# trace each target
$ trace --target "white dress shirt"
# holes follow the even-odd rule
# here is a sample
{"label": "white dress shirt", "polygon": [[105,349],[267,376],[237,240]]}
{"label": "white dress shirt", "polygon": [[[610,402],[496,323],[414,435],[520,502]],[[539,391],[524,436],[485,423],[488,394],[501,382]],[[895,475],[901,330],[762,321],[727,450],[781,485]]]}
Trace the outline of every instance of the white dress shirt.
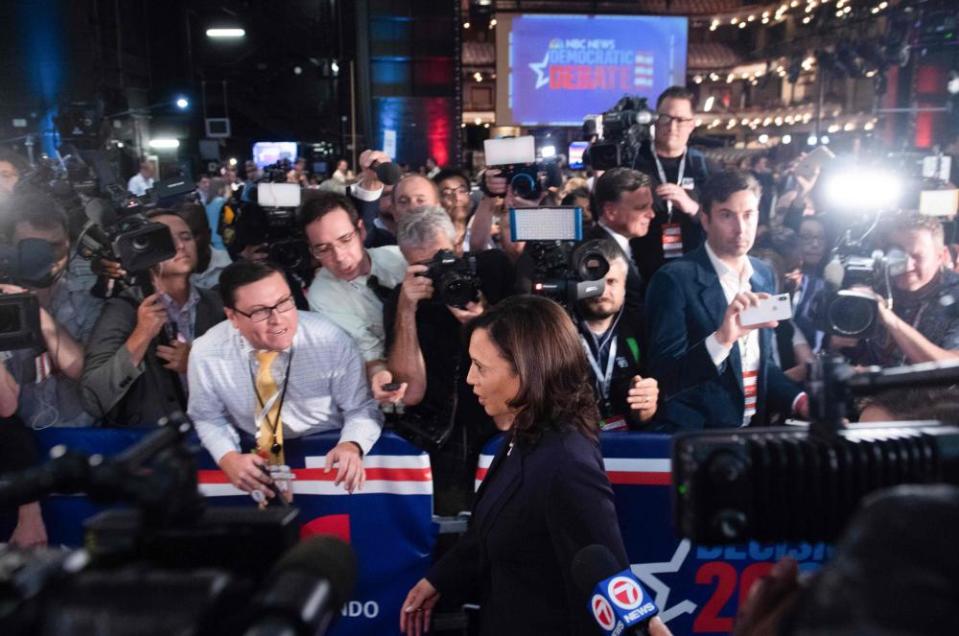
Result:
{"label": "white dress shirt", "polygon": [[[281,352],[272,363],[272,375],[282,388],[289,362],[289,383],[280,414],[284,440],[341,428],[340,442],[355,442],[366,455],[382,433],[382,415],[369,390],[363,361],[353,341],[331,322],[319,315],[301,311],[298,315],[298,327],[292,344],[293,358],[290,364],[291,349]],[[188,371],[190,390],[188,411],[204,446],[217,462],[229,451],[240,451],[239,429],[256,436],[255,412],[258,407],[253,383],[258,369],[257,352],[229,321],[223,321],[195,340],[189,358]]]}
{"label": "white dress shirt", "polygon": [[602,220],[597,223],[607,232],[608,232],[629,260],[630,262],[634,262],[631,247],[628,238],[612,229]]}
{"label": "white dress shirt", "polygon": [[128,192],[136,196],[141,196],[145,194],[147,190],[153,187],[154,183],[154,178],[146,178],[139,172],[128,180]]}
{"label": "white dress shirt", "polygon": [[348,333],[356,341],[365,362],[385,358],[385,332],[383,324],[383,303],[367,285],[370,276],[376,276],[380,285],[391,289],[402,283],[407,267],[405,259],[397,246],[385,246],[366,250],[371,260],[371,270],[369,275],[357,277],[350,281],[339,280],[326,268],[321,268],[317,273],[307,293],[310,309],[324,315]]}

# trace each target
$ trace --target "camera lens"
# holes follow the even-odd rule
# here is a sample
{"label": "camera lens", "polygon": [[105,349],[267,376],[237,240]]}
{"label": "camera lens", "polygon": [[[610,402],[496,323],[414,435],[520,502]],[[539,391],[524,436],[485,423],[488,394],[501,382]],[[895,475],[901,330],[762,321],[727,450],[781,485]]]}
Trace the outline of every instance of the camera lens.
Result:
{"label": "camera lens", "polygon": [[537,185],[533,177],[529,174],[524,172],[520,172],[513,177],[510,184],[513,194],[518,197],[529,200],[533,200],[537,198],[535,194],[537,189]]}
{"label": "camera lens", "polygon": [[150,243],[149,236],[146,235],[134,237],[131,243],[134,250],[138,252],[142,252],[147,251],[150,247]]}
{"label": "camera lens", "polygon": [[869,331],[875,322],[877,309],[875,300],[853,296],[838,296],[828,305],[827,316],[831,330],[837,334],[847,336],[859,336]]}

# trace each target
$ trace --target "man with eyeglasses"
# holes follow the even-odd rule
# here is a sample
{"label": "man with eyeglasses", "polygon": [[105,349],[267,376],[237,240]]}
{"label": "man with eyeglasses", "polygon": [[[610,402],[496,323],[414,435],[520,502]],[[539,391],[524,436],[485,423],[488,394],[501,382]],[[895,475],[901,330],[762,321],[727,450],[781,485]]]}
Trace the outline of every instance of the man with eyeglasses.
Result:
{"label": "man with eyeglasses", "polygon": [[470,195],[471,191],[471,184],[465,173],[460,170],[452,168],[448,168],[440,171],[434,178],[440,194],[439,201],[452,222],[456,231],[456,239],[453,244],[457,254],[463,254],[464,248],[468,248],[467,233],[472,211]]}
{"label": "man with eyeglasses", "polygon": [[637,256],[636,265],[646,281],[666,262],[678,258],[702,245],[704,238],[698,217],[700,209],[698,191],[710,174],[704,154],[687,146],[695,125],[693,94],[684,87],[674,86],[665,90],[657,99],[656,110],[658,115],[652,130],[653,142],[644,142],[632,167],[649,175],[653,182],[654,208],[656,215],[650,224],[650,231],[644,236],[632,240],[633,253]]}
{"label": "man with eyeglasses", "polygon": [[366,364],[367,376],[375,399],[380,402],[396,402],[402,399],[406,388],[405,384],[389,390],[383,387],[394,382],[385,360],[385,332],[383,322],[383,302],[393,289],[403,281],[407,264],[396,245],[365,249],[366,229],[351,201],[345,196],[325,191],[304,204],[301,211],[301,220],[311,253],[321,265],[307,293],[310,309],[322,314],[349,334],[355,341]]}
{"label": "man with eyeglasses", "polygon": [[[382,416],[370,393],[364,374],[364,361],[355,343],[328,319],[314,313],[297,311],[289,286],[281,270],[268,263],[238,261],[227,267],[221,275],[219,290],[228,320],[214,328],[195,342],[189,366],[190,395],[189,410],[203,444],[236,488],[252,493],[258,491],[267,498],[273,497],[272,480],[264,466],[282,464],[284,440],[332,430],[342,430],[339,442],[326,456],[326,470],[337,469],[335,481],[351,493],[361,488],[365,477],[361,460],[381,435]],[[243,446],[256,449],[252,452],[243,452]]]}

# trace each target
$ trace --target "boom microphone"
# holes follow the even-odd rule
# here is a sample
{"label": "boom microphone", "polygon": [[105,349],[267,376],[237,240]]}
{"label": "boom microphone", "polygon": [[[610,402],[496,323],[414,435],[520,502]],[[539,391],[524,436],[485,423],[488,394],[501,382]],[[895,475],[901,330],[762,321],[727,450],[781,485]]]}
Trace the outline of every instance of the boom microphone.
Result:
{"label": "boom microphone", "polygon": [[252,614],[254,618],[243,636],[304,636],[324,633],[341,608],[350,598],[355,584],[357,565],[355,556],[349,545],[333,537],[319,536],[305,541],[290,549],[276,564],[267,578],[266,587],[254,599]]}
{"label": "boom microphone", "polygon": [[607,547],[599,544],[593,544],[582,549],[574,556],[571,568],[573,577],[579,589],[590,596],[589,609],[597,624],[607,635],[629,634],[648,636],[648,623],[659,611],[647,593],[628,567],[624,571],[615,557]]}

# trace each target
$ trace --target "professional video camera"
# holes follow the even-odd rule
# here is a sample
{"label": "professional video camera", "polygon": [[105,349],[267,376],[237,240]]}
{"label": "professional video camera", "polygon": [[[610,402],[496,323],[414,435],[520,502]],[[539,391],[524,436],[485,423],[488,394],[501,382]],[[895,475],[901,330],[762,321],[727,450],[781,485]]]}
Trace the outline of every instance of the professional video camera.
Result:
{"label": "professional video camera", "polygon": [[586,140],[590,142],[584,154],[583,163],[597,170],[606,170],[622,166],[633,166],[641,143],[650,138],[650,125],[654,122],[655,113],[648,107],[647,98],[625,95],[610,110],[599,115],[589,115],[584,119],[583,134]]}
{"label": "professional video camera", "polygon": [[582,240],[582,209],[577,207],[557,207],[553,208],[510,208],[510,229],[512,240],[527,242],[523,253],[530,256],[534,265],[531,290],[533,294],[546,296],[570,309],[577,301],[601,295],[605,288],[604,278],[609,268],[609,263],[598,250],[577,248],[577,242]]}
{"label": "professional video camera", "polygon": [[478,302],[480,295],[481,281],[478,276],[475,256],[457,257],[452,251],[440,250],[427,264],[428,270],[419,275],[430,278],[433,282],[434,288],[433,300],[442,304],[463,309],[471,302]]}
{"label": "professional video camera", "polygon": [[[263,169],[264,176],[256,183],[255,198],[256,204],[262,214],[262,242],[268,243],[268,259],[289,271],[304,272],[310,268],[311,262],[308,243],[305,239],[297,216],[297,212],[302,202],[302,190],[298,183],[286,183],[286,174],[292,167],[288,160],[282,160]],[[256,214],[252,208],[254,204],[248,203],[241,210],[241,215]]]}
{"label": "professional video camera", "polygon": [[[488,167],[498,169],[514,195],[525,200],[538,202],[547,188],[562,186],[562,175],[557,162],[553,159],[537,163],[536,158],[535,140],[532,136],[514,137],[515,138],[488,139],[484,141],[484,150],[485,162]],[[481,184],[481,188],[488,195],[493,195],[486,188],[485,179]]]}
{"label": "professional video camera", "polygon": [[[55,259],[52,247],[47,241],[40,239],[23,239],[16,246],[0,245],[0,282],[9,283],[31,287],[47,287],[52,281],[52,272]],[[35,294],[25,293],[0,295],[0,351],[42,347],[43,343],[40,327],[39,304]]]}
{"label": "professional video camera", "polygon": [[162,423],[157,431],[119,455],[107,460],[56,447],[48,465],[4,477],[0,484],[0,506],[15,506],[51,493],[85,492],[100,502],[131,501],[137,509],[112,509],[86,521],[87,549],[70,552],[42,551],[32,554],[0,549],[0,633],[13,635],[149,634],[322,634],[351,593],[355,577],[355,559],[348,546],[327,536],[297,544],[298,532],[294,507],[205,509],[198,490],[193,451],[186,444],[193,426],[180,414]]}
{"label": "professional video camera", "polygon": [[751,541],[830,541],[839,535],[860,500],[874,490],[906,483],[959,483],[959,426],[923,421],[844,425],[846,404],[853,395],[867,395],[891,388],[955,384],[959,379],[959,364],[925,364],[886,369],[874,367],[858,374],[838,356],[821,354],[811,365],[809,386],[812,421],[808,428],[797,426],[689,433],[674,437],[672,453],[674,520],[681,535],[705,545]]}

